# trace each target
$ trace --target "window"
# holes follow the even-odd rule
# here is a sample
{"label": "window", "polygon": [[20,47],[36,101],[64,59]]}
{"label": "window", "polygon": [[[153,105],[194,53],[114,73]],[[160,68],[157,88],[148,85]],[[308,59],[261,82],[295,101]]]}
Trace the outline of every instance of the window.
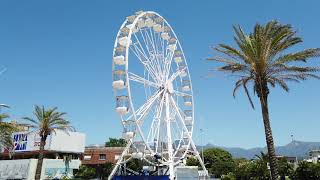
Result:
{"label": "window", "polygon": [[106,154],[99,154],[99,160],[106,160]]}
{"label": "window", "polygon": [[120,155],[115,155],[114,159],[117,160],[120,158]]}
{"label": "window", "polygon": [[91,155],[84,155],[84,160],[90,160],[91,159]]}

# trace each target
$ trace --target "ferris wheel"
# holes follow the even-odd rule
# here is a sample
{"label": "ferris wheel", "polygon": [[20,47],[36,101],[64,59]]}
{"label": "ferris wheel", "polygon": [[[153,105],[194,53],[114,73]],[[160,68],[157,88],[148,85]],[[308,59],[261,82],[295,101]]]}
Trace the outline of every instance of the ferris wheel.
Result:
{"label": "ferris wheel", "polygon": [[117,34],[114,46],[112,67],[113,77],[113,86],[116,102],[116,112],[119,114],[123,128],[123,138],[127,141],[127,145],[119,159],[109,178],[110,180],[116,173],[118,168],[133,158],[143,159],[151,165],[168,168],[159,174],[169,175],[172,180],[174,177],[175,167],[183,165],[188,154],[193,153],[199,160],[204,170],[206,170],[198,152],[192,138],[194,119],[194,105],[191,79],[190,74],[182,48],[178,39],[172,28],[164,18],[155,12],[149,11],[144,12],[140,11],[133,15],[126,18]]}

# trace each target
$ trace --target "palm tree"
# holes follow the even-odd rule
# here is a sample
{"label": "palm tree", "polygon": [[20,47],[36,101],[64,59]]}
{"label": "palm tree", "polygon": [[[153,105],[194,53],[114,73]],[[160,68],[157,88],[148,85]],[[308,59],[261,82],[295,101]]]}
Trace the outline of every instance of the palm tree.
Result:
{"label": "palm tree", "polygon": [[[9,115],[5,113],[1,113],[0,116],[0,147],[9,148],[13,146],[12,135],[12,134],[15,130],[15,127],[11,124],[3,121],[8,118],[9,118]],[[10,107],[4,104],[0,104],[0,109],[3,108],[8,108]]]}
{"label": "palm tree", "polygon": [[28,121],[32,124],[28,125],[35,130],[39,135],[41,139],[40,142],[40,148],[37,166],[35,178],[36,180],[40,180],[41,174],[41,170],[43,162],[44,155],[44,149],[46,142],[47,137],[53,133],[56,133],[56,130],[61,130],[66,132],[70,131],[74,131],[74,129],[70,124],[70,122],[63,117],[67,114],[63,112],[58,112],[56,107],[45,110],[44,106],[40,107],[36,105],[33,113],[36,118],[37,119],[35,119],[28,117],[24,117],[23,119]]}
{"label": "palm tree", "polygon": [[256,24],[252,33],[246,34],[239,25],[233,27],[235,34],[234,39],[238,48],[223,44],[220,44],[214,49],[223,55],[207,59],[223,63],[223,65],[217,69],[238,77],[233,92],[235,98],[236,92],[242,86],[253,109],[254,105],[247,87],[252,85],[254,95],[259,98],[262,112],[266,140],[269,157],[269,161],[272,178],[274,180],[278,178],[277,165],[273,139],[269,117],[268,101],[269,87],[279,86],[288,93],[289,89],[287,81],[298,82],[311,78],[320,78],[314,73],[319,71],[319,67],[302,66],[301,63],[306,63],[309,58],[315,57],[319,56],[320,52],[319,48],[306,49],[301,51],[289,53],[287,50],[291,47],[302,42],[302,40],[292,28],[289,24],[283,25],[275,21],[271,21],[264,25]]}

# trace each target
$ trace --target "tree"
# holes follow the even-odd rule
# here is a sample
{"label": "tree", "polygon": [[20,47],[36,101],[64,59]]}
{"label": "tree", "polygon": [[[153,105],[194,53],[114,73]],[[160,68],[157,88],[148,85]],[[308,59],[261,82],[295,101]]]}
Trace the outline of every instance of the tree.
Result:
{"label": "tree", "polygon": [[289,24],[283,25],[275,21],[271,21],[264,25],[256,24],[252,33],[246,34],[240,26],[234,26],[235,35],[234,39],[237,45],[237,48],[224,44],[220,44],[214,49],[223,55],[207,59],[225,64],[217,70],[228,73],[240,78],[236,81],[232,96],[235,96],[238,89],[243,87],[253,109],[254,105],[249,90],[248,86],[252,84],[253,93],[259,97],[262,114],[269,160],[270,168],[273,180],[278,178],[277,164],[272,133],[269,116],[268,98],[270,91],[269,87],[279,86],[283,89],[288,92],[289,88],[287,84],[288,81],[299,82],[307,79],[311,77],[319,79],[319,76],[314,73],[319,71],[319,67],[302,66],[296,62],[306,63],[309,58],[319,56],[320,52],[320,48],[307,49],[300,51],[291,53],[287,53],[289,48],[302,42],[302,38],[298,37],[296,33]]}
{"label": "tree", "polygon": [[256,159],[250,161],[241,159],[236,161],[236,167],[234,173],[236,179],[241,180],[248,180],[246,179],[255,180],[268,180],[270,179],[270,175],[267,164],[268,164],[268,155],[261,152],[261,154],[260,155],[256,155]]}
{"label": "tree", "polygon": [[[219,178],[223,175],[227,175],[229,172],[233,172],[235,167],[235,163],[233,159],[231,154],[229,152],[219,148],[208,148],[203,151],[205,165],[209,172],[210,173]],[[194,157],[189,157],[186,162],[187,167],[188,166],[197,166],[201,168],[199,161]]]}
{"label": "tree", "polygon": [[292,176],[293,172],[294,172],[294,168],[292,164],[288,163],[287,159],[283,157],[278,160],[278,169],[280,177],[280,180],[285,180],[286,176]]}
{"label": "tree", "polygon": [[222,176],[220,175],[225,175],[229,173],[229,172],[233,172],[235,166],[234,161],[232,158],[232,155],[228,152],[222,149],[218,148],[209,148],[203,151],[206,166],[209,172],[220,178]]}
{"label": "tree", "polygon": [[127,143],[125,139],[119,138],[120,139],[114,138],[109,138],[109,140],[105,143],[105,147],[125,147]]}
{"label": "tree", "polygon": [[75,178],[84,179],[89,179],[96,178],[96,169],[85,165],[81,165],[79,169],[75,175]]}
{"label": "tree", "polygon": [[[8,149],[13,147],[12,134],[16,129],[13,125],[7,122],[4,121],[11,116],[5,113],[1,113],[0,116],[0,147],[2,147]],[[3,108],[8,108],[10,107],[4,104],[0,104],[0,111],[2,107]]]}
{"label": "tree", "polygon": [[104,163],[106,164],[101,164],[97,166],[96,170],[99,177],[99,178],[103,180],[109,178],[107,177],[111,174],[111,170],[112,171],[114,166],[113,163],[109,162]]}
{"label": "tree", "polygon": [[41,139],[40,142],[40,148],[38,160],[35,177],[36,180],[40,180],[41,174],[41,170],[43,162],[43,153],[47,138],[47,137],[53,133],[56,133],[56,130],[61,130],[66,132],[67,134],[67,131],[74,131],[74,129],[70,124],[70,122],[63,117],[67,114],[64,112],[58,112],[56,107],[45,110],[44,106],[40,107],[36,105],[33,113],[36,118],[37,119],[35,119],[28,117],[26,117],[22,118],[30,123],[30,125],[29,126],[35,130],[39,135]]}
{"label": "tree", "polygon": [[318,163],[316,164],[304,161],[301,161],[298,166],[298,167],[294,173],[290,178],[294,180],[319,180],[320,178],[320,164]]}
{"label": "tree", "polygon": [[189,157],[186,162],[186,165],[189,166],[200,166],[200,164],[197,158],[195,157]]}

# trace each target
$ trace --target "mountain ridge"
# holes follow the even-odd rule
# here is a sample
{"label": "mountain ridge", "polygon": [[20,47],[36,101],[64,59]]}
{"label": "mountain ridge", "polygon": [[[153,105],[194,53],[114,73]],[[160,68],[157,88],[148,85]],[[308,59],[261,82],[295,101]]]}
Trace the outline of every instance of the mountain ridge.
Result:
{"label": "mountain ridge", "polygon": [[[320,150],[320,142],[313,142],[297,141],[295,140],[283,146],[277,146],[275,147],[276,153],[277,155],[284,156],[294,156],[298,158],[299,159],[307,158],[310,150]],[[205,149],[211,147],[215,147],[223,149],[231,153],[233,157],[238,158],[243,158],[250,159],[254,158],[255,155],[259,155],[261,151],[262,152],[266,152],[267,151],[266,147],[262,147],[250,148],[247,149],[238,147],[233,147],[217,146],[212,144],[208,144],[202,147]],[[201,147],[203,146],[198,146],[199,149],[203,148]]]}

